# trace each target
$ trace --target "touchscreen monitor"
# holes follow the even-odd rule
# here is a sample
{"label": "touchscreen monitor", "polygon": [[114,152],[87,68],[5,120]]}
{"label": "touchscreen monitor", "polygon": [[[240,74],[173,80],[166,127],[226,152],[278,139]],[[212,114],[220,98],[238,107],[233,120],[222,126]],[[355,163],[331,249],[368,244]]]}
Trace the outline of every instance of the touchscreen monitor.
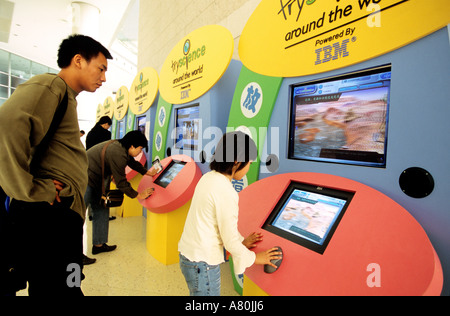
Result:
{"label": "touchscreen monitor", "polygon": [[198,142],[200,123],[200,109],[198,104],[190,106],[176,109],[176,140],[175,147],[176,149],[197,150],[198,148]]}
{"label": "touchscreen monitor", "polygon": [[289,159],[296,159],[357,165],[382,168],[386,168],[388,126],[391,80],[391,66],[389,65],[316,81],[292,85],[290,101],[291,105],[291,112],[289,138]]}
{"label": "touchscreen monitor", "polygon": [[121,120],[123,121],[119,121],[118,126],[118,132],[117,139],[122,139],[125,135],[125,120]]}
{"label": "touchscreen monitor", "polygon": [[146,135],[146,127],[147,117],[145,116],[140,116],[136,118],[136,122],[137,130],[141,132],[142,134]]}
{"label": "touchscreen monitor", "polygon": [[156,184],[164,188],[167,188],[174,179],[184,167],[186,164],[186,162],[179,161],[173,160],[169,165],[160,175],[154,182]]}
{"label": "touchscreen monitor", "polygon": [[263,226],[264,229],[316,252],[323,254],[340,222],[354,195],[353,192],[344,191],[316,186],[292,181]]}

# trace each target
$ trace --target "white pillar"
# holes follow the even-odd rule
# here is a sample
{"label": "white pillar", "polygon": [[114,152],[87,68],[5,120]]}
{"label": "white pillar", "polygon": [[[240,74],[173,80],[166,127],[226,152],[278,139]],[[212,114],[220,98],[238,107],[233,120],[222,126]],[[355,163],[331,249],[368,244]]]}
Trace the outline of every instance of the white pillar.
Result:
{"label": "white pillar", "polygon": [[89,36],[97,40],[99,36],[100,24],[100,10],[96,7],[90,4],[82,2],[72,2],[72,10],[73,14],[72,25],[72,34],[80,34]]}

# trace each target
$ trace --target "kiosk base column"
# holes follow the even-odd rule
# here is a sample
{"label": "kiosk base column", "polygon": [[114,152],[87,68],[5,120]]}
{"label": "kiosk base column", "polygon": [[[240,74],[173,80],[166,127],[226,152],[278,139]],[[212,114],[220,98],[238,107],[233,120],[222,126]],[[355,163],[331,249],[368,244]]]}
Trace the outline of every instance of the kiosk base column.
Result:
{"label": "kiosk base column", "polygon": [[267,296],[271,296],[264,291],[258,286],[248,277],[244,274],[244,281],[243,296],[248,296],[246,297],[252,296],[256,297]]}
{"label": "kiosk base column", "polygon": [[152,256],[160,262],[166,265],[171,265],[179,262],[178,244],[184,229],[185,223],[191,203],[191,200],[182,207],[172,212],[162,214],[158,214],[148,211],[147,222],[147,249]]}
{"label": "kiosk base column", "polygon": [[[126,218],[129,217],[138,217],[143,216],[143,206],[139,203],[138,199],[132,199],[125,195],[123,205],[123,210],[122,217]],[[143,176],[139,174],[129,181],[133,188],[134,188],[138,187],[143,177]]]}

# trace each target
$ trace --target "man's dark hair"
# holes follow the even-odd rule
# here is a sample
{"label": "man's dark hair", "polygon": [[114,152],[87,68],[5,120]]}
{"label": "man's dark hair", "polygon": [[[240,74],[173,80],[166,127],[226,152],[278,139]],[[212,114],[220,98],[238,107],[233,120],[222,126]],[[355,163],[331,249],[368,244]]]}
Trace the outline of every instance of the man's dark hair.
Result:
{"label": "man's dark hair", "polygon": [[91,59],[97,57],[101,53],[108,59],[113,59],[113,58],[109,51],[101,44],[95,40],[90,37],[82,35],[75,34],[70,36],[61,43],[58,54],[58,66],[62,69],[69,67],[74,56],[79,54],[89,63]]}
{"label": "man's dark hair", "polygon": [[254,141],[246,134],[242,132],[232,132],[224,135],[218,144],[210,165],[210,169],[226,175],[231,175],[236,162],[241,164],[236,171],[239,171],[245,168],[250,161],[255,161],[257,157],[258,153],[257,147]]}
{"label": "man's dark hair", "polygon": [[136,148],[140,146],[141,146],[145,149],[149,148],[148,147],[148,141],[146,137],[142,132],[138,131],[132,131],[128,133],[127,133],[124,138],[120,139],[119,141],[124,148],[128,150],[132,145]]}
{"label": "man's dark hair", "polygon": [[105,116],[101,117],[99,121],[98,120],[97,124],[95,124],[100,126],[107,123],[107,124],[111,126],[112,125],[112,121],[110,117],[109,116]]}

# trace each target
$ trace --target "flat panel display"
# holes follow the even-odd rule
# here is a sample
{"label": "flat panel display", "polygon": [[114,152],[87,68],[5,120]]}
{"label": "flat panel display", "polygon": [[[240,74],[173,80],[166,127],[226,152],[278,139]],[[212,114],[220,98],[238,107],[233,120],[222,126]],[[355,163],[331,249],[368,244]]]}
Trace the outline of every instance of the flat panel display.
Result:
{"label": "flat panel display", "polygon": [[156,184],[166,189],[173,180],[180,172],[184,167],[186,164],[186,162],[179,161],[173,160],[154,182]]}
{"label": "flat panel display", "polygon": [[177,132],[175,147],[177,149],[194,150],[198,150],[198,140],[200,124],[200,109],[199,104],[190,106],[176,109],[176,134]]}
{"label": "flat panel display", "polygon": [[126,127],[125,120],[123,120],[118,122],[118,139],[122,139],[125,135],[125,129]]}
{"label": "flat panel display", "polygon": [[339,190],[315,186],[308,184],[292,181],[263,226],[264,229],[316,252],[323,254],[340,222],[354,195],[354,192],[343,191]]}
{"label": "flat panel display", "polygon": [[294,85],[290,87],[291,99],[290,97],[291,109],[289,140],[289,159],[295,159],[348,164],[382,168],[386,168],[388,125],[391,79],[391,66],[389,65],[316,81]]}
{"label": "flat panel display", "polygon": [[145,135],[146,135],[146,126],[147,118],[144,114],[144,116],[138,116],[136,119],[136,129]]}

